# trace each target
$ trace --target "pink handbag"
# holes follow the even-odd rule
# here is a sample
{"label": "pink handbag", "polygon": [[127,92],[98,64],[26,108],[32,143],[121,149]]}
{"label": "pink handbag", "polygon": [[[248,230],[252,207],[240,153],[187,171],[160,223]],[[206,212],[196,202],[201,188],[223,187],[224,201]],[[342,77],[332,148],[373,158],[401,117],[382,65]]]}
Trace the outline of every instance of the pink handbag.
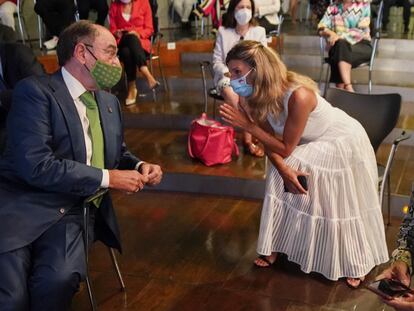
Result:
{"label": "pink handbag", "polygon": [[188,152],[190,157],[199,159],[207,166],[211,166],[217,164],[223,164],[231,161],[233,152],[238,156],[239,152],[238,147],[234,140],[234,130],[232,127],[223,125],[219,122],[212,119],[208,119],[206,114],[204,112],[201,117],[192,121],[188,138]]}

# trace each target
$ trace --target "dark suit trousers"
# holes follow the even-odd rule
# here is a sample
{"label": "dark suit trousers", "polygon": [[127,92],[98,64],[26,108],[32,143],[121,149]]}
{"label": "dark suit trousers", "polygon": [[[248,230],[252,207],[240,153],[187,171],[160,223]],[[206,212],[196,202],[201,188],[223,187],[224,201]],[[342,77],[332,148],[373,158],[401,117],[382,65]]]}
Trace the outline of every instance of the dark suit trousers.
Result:
{"label": "dark suit trousers", "polygon": [[105,20],[107,16],[109,8],[108,7],[107,0],[80,0],[82,1],[77,1],[79,14],[80,19],[85,19],[86,21],[89,17],[89,11],[92,9],[96,10],[97,14],[97,19],[96,23],[101,25],[105,25]]}
{"label": "dark suit trousers", "polygon": [[84,246],[82,234],[83,215],[66,215],[57,223],[52,226],[30,245],[7,253],[0,254],[0,311],[16,311],[25,310],[40,311],[65,310],[69,309],[72,298],[79,288],[79,283],[85,279],[86,273]]}
{"label": "dark suit trousers", "polygon": [[75,21],[75,8],[73,0],[37,0],[34,9],[37,14],[41,17],[47,28],[50,34],[55,36],[59,36],[62,31],[68,26]]}

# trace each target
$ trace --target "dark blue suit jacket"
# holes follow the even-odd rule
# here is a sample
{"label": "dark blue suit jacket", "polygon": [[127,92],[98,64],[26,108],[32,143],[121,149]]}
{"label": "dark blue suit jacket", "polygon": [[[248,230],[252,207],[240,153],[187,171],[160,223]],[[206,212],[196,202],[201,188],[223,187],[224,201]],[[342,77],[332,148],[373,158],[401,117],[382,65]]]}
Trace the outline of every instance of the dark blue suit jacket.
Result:
{"label": "dark blue suit jacket", "polygon": [[[60,71],[52,75],[26,78],[16,86],[13,97],[13,104],[8,117],[7,126],[8,140],[5,153],[0,162],[0,253],[23,247],[33,241],[71,209],[80,207],[84,198],[99,190],[102,177],[102,170],[86,165],[86,151],[81,122],[73,101],[65,84]],[[139,160],[128,151],[123,141],[123,132],[120,105],[116,97],[104,91],[99,91],[95,93],[99,108],[105,146],[105,169],[133,169]],[[96,238],[110,246],[120,249],[119,232],[110,196],[106,194],[96,215]]]}

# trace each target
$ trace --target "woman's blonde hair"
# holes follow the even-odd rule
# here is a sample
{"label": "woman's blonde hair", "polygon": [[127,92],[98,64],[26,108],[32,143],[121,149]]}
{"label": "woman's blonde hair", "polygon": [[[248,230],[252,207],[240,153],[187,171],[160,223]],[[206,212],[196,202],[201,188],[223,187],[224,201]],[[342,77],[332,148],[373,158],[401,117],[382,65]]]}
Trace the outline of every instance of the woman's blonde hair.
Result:
{"label": "woman's blonde hair", "polygon": [[250,74],[252,78],[254,91],[252,95],[248,98],[248,104],[251,110],[251,114],[254,119],[259,122],[265,121],[268,115],[272,115],[276,118],[283,110],[283,102],[285,94],[289,88],[296,86],[301,86],[315,92],[319,91],[315,82],[310,78],[288,70],[276,52],[270,48],[264,46],[256,41],[246,40],[240,42],[231,49],[227,55],[226,61],[227,65],[231,60],[239,60],[244,62],[255,69]]}

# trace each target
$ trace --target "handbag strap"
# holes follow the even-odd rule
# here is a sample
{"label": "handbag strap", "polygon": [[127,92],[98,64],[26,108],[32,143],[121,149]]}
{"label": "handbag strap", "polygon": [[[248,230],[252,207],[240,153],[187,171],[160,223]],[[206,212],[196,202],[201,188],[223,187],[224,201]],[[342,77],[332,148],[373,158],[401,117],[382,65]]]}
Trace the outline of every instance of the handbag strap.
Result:
{"label": "handbag strap", "polygon": [[[187,142],[187,146],[190,157],[195,158],[194,154],[192,153],[191,142],[191,138],[193,130],[191,127],[188,137]],[[208,132],[207,139],[206,138],[205,143],[201,151],[199,152],[203,153],[205,150],[206,146],[207,146],[210,139],[210,132],[211,134],[210,128],[208,128]]]}
{"label": "handbag strap", "polygon": [[[235,154],[238,158],[239,154],[239,150],[238,146],[235,141],[234,139],[234,135],[228,135],[229,143],[230,144],[232,145],[232,154]],[[228,132],[232,132],[233,130],[232,128],[228,128]]]}

